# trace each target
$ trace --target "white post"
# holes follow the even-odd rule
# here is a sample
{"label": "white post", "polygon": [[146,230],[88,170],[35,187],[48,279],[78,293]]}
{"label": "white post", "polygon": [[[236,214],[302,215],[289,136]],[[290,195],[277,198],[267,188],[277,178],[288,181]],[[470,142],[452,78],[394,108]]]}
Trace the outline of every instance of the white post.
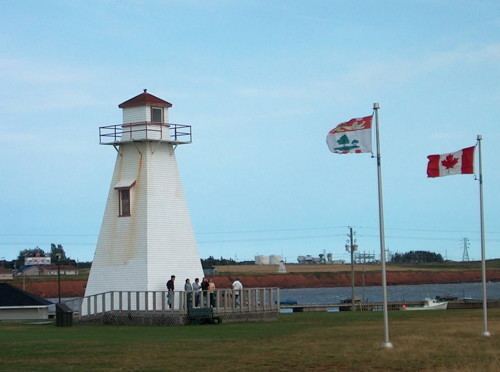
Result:
{"label": "white post", "polygon": [[382,185],[381,160],[379,134],[378,111],[380,107],[378,103],[374,103],[373,108],[375,115],[376,136],[377,158],[378,193],[379,211],[379,225],[380,245],[381,253],[382,275],[383,299],[384,327],[384,340],[383,347],[388,349],[393,348],[393,346],[389,339],[388,309],[387,300],[386,262],[385,251],[384,219],[383,216],[383,202]]}
{"label": "white post", "polygon": [[492,334],[488,331],[487,310],[487,299],[486,276],[485,251],[484,217],[483,200],[483,184],[482,167],[481,146],[482,136],[477,134],[478,149],[479,159],[479,178],[480,200],[480,222],[481,244],[481,259],[482,275],[483,309],[483,336],[488,337]]}

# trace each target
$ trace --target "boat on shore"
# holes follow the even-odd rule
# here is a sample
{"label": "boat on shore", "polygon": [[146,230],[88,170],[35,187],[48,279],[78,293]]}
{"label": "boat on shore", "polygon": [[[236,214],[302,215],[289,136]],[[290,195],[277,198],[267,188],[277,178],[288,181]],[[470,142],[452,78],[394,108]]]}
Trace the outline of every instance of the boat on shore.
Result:
{"label": "boat on shore", "polygon": [[446,310],[448,306],[448,301],[440,301],[436,299],[426,298],[423,305],[421,306],[408,306],[404,305],[400,308],[403,310],[410,311],[431,310]]}

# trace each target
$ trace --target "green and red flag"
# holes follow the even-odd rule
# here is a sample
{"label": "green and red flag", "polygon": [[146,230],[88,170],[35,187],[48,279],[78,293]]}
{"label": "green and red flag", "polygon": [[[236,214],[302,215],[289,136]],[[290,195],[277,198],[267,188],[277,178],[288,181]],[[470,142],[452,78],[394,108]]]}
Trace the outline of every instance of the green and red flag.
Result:
{"label": "green and red flag", "polygon": [[367,116],[365,117],[352,119],[346,122],[341,123],[329,132],[326,139],[328,147],[331,152],[340,154],[357,153],[368,153],[372,152],[372,137],[371,132],[372,120],[372,116]]}

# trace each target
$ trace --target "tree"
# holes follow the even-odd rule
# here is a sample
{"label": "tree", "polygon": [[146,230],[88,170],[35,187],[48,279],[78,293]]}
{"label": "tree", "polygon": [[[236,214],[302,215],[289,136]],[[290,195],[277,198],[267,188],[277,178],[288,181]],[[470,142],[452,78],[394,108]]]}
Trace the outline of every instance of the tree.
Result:
{"label": "tree", "polygon": [[46,257],[46,254],[44,250],[37,246],[38,247],[36,247],[32,249],[24,249],[20,251],[16,260],[15,261],[16,267],[20,267],[24,265],[26,256],[27,257]]}
{"label": "tree", "polygon": [[60,261],[68,263],[70,261],[71,261],[70,257],[67,257],[63,247],[61,244],[57,244],[51,243],[51,247],[50,254],[39,247],[38,246],[32,249],[24,249],[20,251],[16,260],[15,259],[15,264],[17,268],[22,267],[25,263],[25,257],[46,257],[50,256],[52,264],[58,262],[57,254],[60,254]]}
{"label": "tree", "polygon": [[431,263],[442,262],[444,261],[442,255],[437,253],[426,251],[410,251],[402,254],[396,253],[392,256],[391,261],[393,263]]}
{"label": "tree", "polygon": [[209,256],[209,257],[205,259],[201,259],[202,266],[204,269],[207,268],[213,268],[214,266],[227,265],[233,265],[250,264],[254,264],[254,262],[252,261],[244,261],[238,262],[231,258],[227,259],[222,257],[219,259],[214,258],[213,256]]}
{"label": "tree", "polygon": [[337,142],[339,145],[345,145],[349,144],[349,138],[345,134],[341,136]]}
{"label": "tree", "polygon": [[[51,262],[56,263],[58,260],[63,261],[65,261],[69,258],[67,258],[63,247],[61,244],[57,244],[51,243],[51,253],[50,251]],[[60,255],[59,260],[57,255]]]}

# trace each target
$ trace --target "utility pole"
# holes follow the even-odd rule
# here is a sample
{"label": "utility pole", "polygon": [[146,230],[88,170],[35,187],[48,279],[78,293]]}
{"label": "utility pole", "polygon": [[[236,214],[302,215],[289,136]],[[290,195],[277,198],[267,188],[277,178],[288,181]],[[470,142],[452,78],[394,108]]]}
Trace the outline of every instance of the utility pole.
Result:
{"label": "utility pole", "polygon": [[58,290],[58,302],[60,305],[61,301],[61,290],[60,273],[60,269],[61,253],[59,252],[60,253],[56,253],[57,263],[57,272]]}
{"label": "utility pole", "polygon": [[353,232],[353,228],[349,226],[349,232],[348,236],[349,238],[346,242],[345,249],[346,247],[346,251],[350,253],[351,263],[351,310],[354,311],[355,309],[355,284],[354,261],[354,251],[357,250],[356,240],[354,238],[355,232]]}

